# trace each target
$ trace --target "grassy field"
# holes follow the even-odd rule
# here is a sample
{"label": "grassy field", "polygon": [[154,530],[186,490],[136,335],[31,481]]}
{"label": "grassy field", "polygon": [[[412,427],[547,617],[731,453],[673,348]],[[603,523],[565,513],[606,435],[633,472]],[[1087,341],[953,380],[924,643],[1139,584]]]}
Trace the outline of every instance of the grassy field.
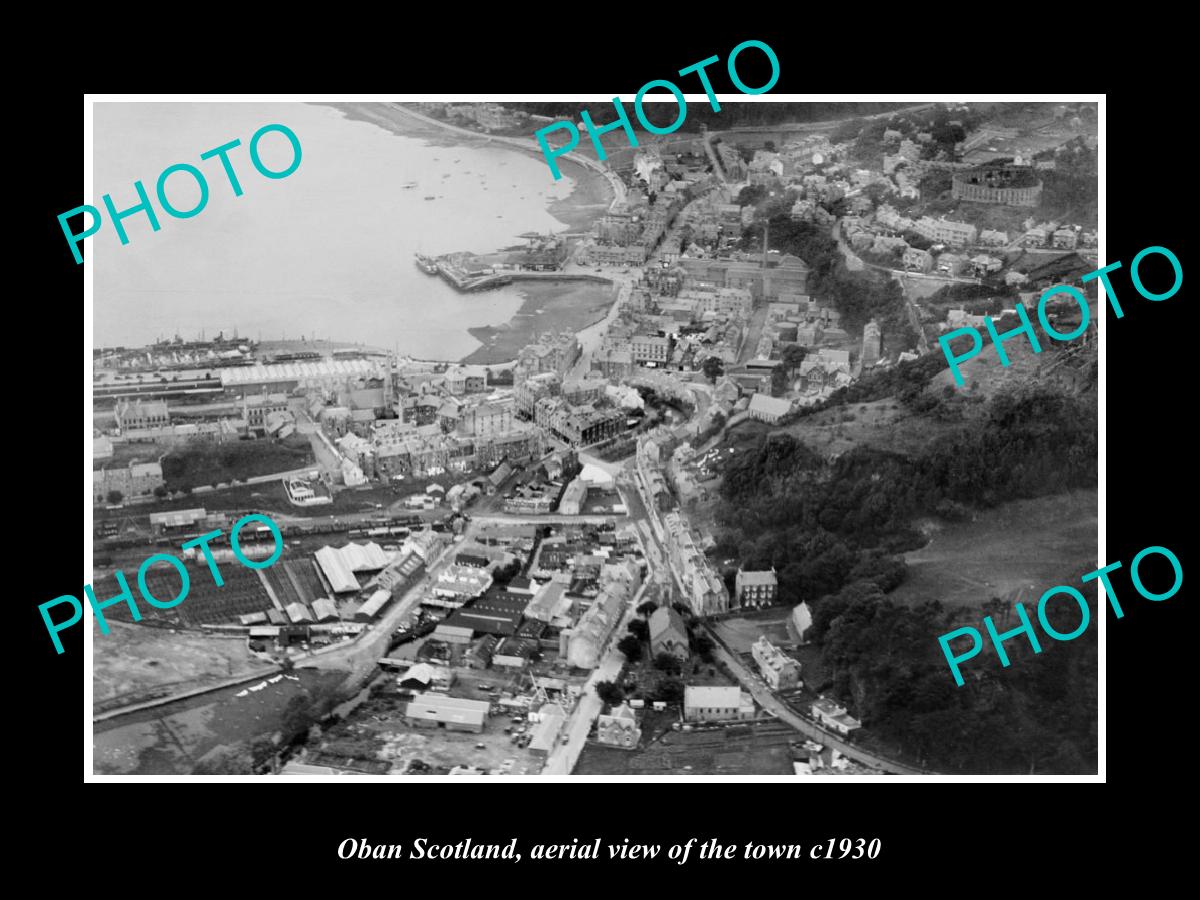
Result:
{"label": "grassy field", "polygon": [[975,617],[977,607],[994,597],[1008,604],[1020,600],[1028,606],[1052,585],[1077,583],[1079,575],[1097,568],[1097,491],[1079,491],[1031,500],[1014,501],[975,515],[972,521],[961,523],[923,523],[932,540],[923,548],[907,554],[908,574],[904,583],[888,596],[896,602],[914,604],[935,599],[948,606],[961,606]]}
{"label": "grassy field", "polygon": [[93,770],[99,774],[186,774],[191,772],[197,760],[220,744],[231,745],[278,731],[282,711],[290,698],[300,693],[303,687],[321,683],[342,683],[346,672],[299,670],[300,682],[284,680],[243,698],[234,697],[240,688],[234,687],[96,724],[93,735]]}
{"label": "grassy field", "polygon": [[133,703],[160,694],[165,688],[175,693],[267,667],[247,650],[245,640],[189,634],[173,634],[169,631],[110,621],[110,633],[105,637],[94,624],[93,705],[98,709],[119,698],[125,703]]}
{"label": "grassy field", "polygon": [[175,490],[219,483],[229,483],[233,480],[275,473],[314,465],[315,459],[307,437],[295,436],[282,443],[263,441],[240,441],[217,444],[198,442],[178,446],[163,459],[163,475],[168,489]]}
{"label": "grassy field", "polygon": [[886,399],[865,403],[850,404],[810,415],[790,425],[779,427],[772,427],[755,420],[746,420],[728,431],[723,444],[741,452],[756,446],[765,434],[783,432],[792,434],[816,452],[826,456],[843,452],[863,444],[902,453],[910,453],[921,449],[940,431],[950,427],[933,422],[926,416],[914,416],[897,400]]}
{"label": "grassy field", "polygon": [[714,624],[715,629],[719,635],[731,649],[738,653],[748,653],[759,636],[765,634],[769,640],[777,646],[788,647],[794,642],[788,630],[787,622],[792,612],[791,607],[778,607],[745,616],[723,619]]}

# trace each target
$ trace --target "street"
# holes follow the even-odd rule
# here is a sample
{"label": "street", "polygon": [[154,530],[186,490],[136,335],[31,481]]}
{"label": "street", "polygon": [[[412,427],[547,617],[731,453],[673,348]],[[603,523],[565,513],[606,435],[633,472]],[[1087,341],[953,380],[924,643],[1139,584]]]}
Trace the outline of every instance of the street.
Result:
{"label": "street", "polygon": [[812,722],[799,716],[786,704],[769,691],[760,679],[756,678],[736,656],[730,653],[712,630],[707,629],[715,644],[714,654],[727,668],[762,708],[775,714],[779,720],[785,722],[802,733],[827,746],[832,746],[844,755],[860,763],[892,774],[913,775],[928,773],[870,754],[858,747],[843,740]]}
{"label": "street", "polygon": [[636,615],[636,608],[641,602],[648,583],[647,579],[633,597],[613,630],[605,655],[584,686],[583,693],[564,729],[569,736],[568,744],[556,744],[542,771],[541,775],[569,775],[577,762],[592,726],[602,711],[604,704],[595,692],[595,686],[598,682],[615,680],[625,662],[625,656],[615,648],[616,643],[623,634],[631,617]]}

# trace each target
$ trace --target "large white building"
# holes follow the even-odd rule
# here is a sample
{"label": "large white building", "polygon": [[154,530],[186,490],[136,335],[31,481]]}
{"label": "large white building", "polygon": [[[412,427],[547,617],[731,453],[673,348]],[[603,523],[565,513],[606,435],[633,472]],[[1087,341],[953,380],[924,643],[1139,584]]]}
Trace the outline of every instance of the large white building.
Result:
{"label": "large white building", "polygon": [[453,697],[437,693],[423,693],[415,696],[408,704],[405,715],[412,724],[430,727],[442,727],[448,730],[458,730],[479,733],[483,731],[490,708],[489,702]]}
{"label": "large white building", "polygon": [[720,721],[750,719],[754,717],[755,707],[751,695],[736,686],[685,686],[684,703],[684,718],[689,721]]}
{"label": "large white building", "polygon": [[765,635],[761,635],[752,646],[751,653],[758,666],[764,680],[772,690],[783,690],[796,688],[802,684],[799,678],[800,670],[799,662],[783,653],[768,640]]}
{"label": "large white building", "polygon": [[842,735],[847,735],[852,731],[861,727],[861,722],[849,715],[846,709],[830,699],[822,698],[812,703],[812,715],[821,724]]}

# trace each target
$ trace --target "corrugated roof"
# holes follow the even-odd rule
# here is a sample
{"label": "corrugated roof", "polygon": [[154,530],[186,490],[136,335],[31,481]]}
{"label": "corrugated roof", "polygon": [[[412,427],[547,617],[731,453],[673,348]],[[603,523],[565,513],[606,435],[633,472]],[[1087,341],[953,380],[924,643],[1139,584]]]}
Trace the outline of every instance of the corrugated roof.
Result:
{"label": "corrugated roof", "polygon": [[290,604],[286,608],[286,612],[288,616],[293,623],[309,622],[313,621],[312,615],[306,605],[298,601]]}
{"label": "corrugated roof", "polygon": [[791,408],[791,401],[783,398],[773,398],[761,393],[757,393],[750,399],[749,410],[763,412],[772,415],[783,415],[789,412]]}
{"label": "corrugated roof", "polygon": [[381,589],[374,592],[371,596],[358,610],[356,615],[374,617],[391,598],[390,591]]}
{"label": "corrugated roof", "polygon": [[325,598],[321,598],[315,600],[312,604],[312,609],[317,621],[322,621],[339,618],[338,612],[336,606],[332,600]]}
{"label": "corrugated roof", "polygon": [[359,590],[359,585],[342,554],[335,548],[327,546],[319,549],[314,557],[335,593],[355,591]]}
{"label": "corrugated roof", "polygon": [[318,362],[293,363],[231,367],[222,369],[221,376],[222,385],[226,387],[264,382],[297,380],[365,375],[374,373],[375,365],[368,360],[323,360]]}

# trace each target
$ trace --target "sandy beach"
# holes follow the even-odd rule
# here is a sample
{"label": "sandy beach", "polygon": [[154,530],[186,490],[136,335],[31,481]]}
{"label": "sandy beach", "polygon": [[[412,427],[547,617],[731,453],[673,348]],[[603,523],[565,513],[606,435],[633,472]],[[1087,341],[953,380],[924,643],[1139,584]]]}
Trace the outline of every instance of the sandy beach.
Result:
{"label": "sandy beach", "polygon": [[561,282],[527,281],[517,283],[518,290],[526,298],[520,309],[506,325],[495,327],[490,326],[470,329],[470,334],[485,345],[463,359],[464,363],[486,365],[513,361],[520,349],[536,339],[537,334],[567,331],[576,333],[605,317],[616,299],[616,285],[591,282]]}

